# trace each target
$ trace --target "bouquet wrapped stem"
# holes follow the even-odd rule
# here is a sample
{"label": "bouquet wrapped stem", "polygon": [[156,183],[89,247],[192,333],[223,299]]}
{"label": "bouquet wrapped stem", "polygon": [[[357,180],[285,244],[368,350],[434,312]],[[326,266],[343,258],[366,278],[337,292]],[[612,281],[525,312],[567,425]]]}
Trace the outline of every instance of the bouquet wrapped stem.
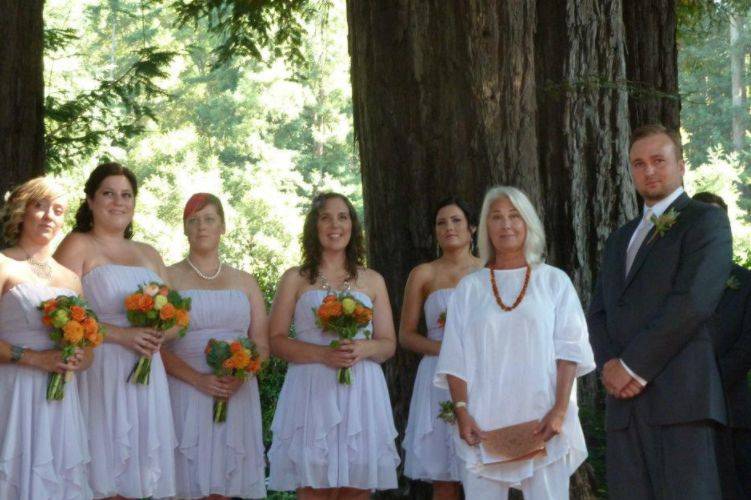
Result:
{"label": "bouquet wrapped stem", "polygon": [[[61,295],[53,299],[44,301],[37,307],[43,314],[42,321],[45,325],[51,327],[50,337],[61,350],[62,361],[66,363],[78,348],[95,347],[103,342],[104,330],[100,327],[96,315],[81,297]],[[72,380],[73,374],[70,370],[63,373],[53,372],[49,374],[46,395],[47,401],[59,401],[64,399],[65,384]]]}
{"label": "bouquet wrapped stem", "polygon": [[[260,356],[255,345],[246,337],[241,337],[231,343],[224,341],[210,339],[205,348],[206,360],[214,375],[221,377],[229,376],[244,380],[248,377],[257,374],[261,368]],[[213,423],[222,423],[226,421],[228,408],[228,398],[214,397],[213,406]]]}
{"label": "bouquet wrapped stem", "polygon": [[[141,285],[136,292],[128,296],[125,300],[125,307],[128,320],[132,326],[141,327],[150,327],[163,332],[176,326],[179,327],[178,336],[183,337],[187,331],[189,324],[189,312],[191,304],[191,298],[184,298],[177,292],[157,282]],[[126,380],[130,383],[148,385],[150,380],[151,364],[151,357],[141,356]]]}
{"label": "bouquet wrapped stem", "polygon": [[[322,330],[336,334],[338,338],[330,342],[330,347],[336,349],[342,345],[342,340],[353,340],[362,329],[366,338],[370,338],[370,331],[365,329],[372,319],[372,309],[368,307],[349,293],[344,293],[339,295],[330,294],[325,297],[321,305],[313,311],[316,318],[316,323]],[[353,381],[351,369],[347,367],[337,369],[337,381],[344,385],[351,385]]]}

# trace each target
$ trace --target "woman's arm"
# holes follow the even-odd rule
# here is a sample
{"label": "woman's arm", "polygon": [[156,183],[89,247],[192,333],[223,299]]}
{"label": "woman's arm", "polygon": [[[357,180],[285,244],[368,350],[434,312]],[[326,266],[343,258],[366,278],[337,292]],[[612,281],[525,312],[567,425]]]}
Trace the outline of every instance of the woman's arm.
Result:
{"label": "woman's arm", "polygon": [[251,308],[251,321],[248,335],[255,345],[260,355],[262,361],[267,360],[270,354],[269,339],[269,322],[266,310],[266,306],[262,292],[255,279],[249,275],[245,275],[246,286]]}
{"label": "woman's arm", "polygon": [[573,384],[576,377],[577,362],[559,359],[556,362],[557,371],[556,382],[556,394],[554,406],[543,418],[534,433],[541,433],[544,441],[547,441],[561,432],[571,395]]}
{"label": "woman's arm", "polygon": [[466,381],[455,376],[446,374],[446,377],[452,401],[454,404],[461,403],[459,407],[455,406],[454,411],[457,421],[458,430],[461,438],[471,446],[477,445],[484,437],[484,433],[479,427],[470,413],[469,409],[466,405],[468,398]]}
{"label": "woman's arm", "polygon": [[162,350],[161,355],[166,372],[170,375],[192,386],[202,392],[213,397],[224,398],[228,398],[235,392],[228,382],[212,374],[206,374],[196,371],[192,367],[176,354],[172,353],[168,348]]}
{"label": "woman's arm", "polygon": [[406,283],[401,313],[399,331],[399,342],[402,347],[417,353],[428,355],[437,356],[440,350],[441,342],[429,339],[418,332],[418,326],[424,302],[424,296],[423,291],[430,277],[430,271],[428,266],[424,264],[415,268],[410,274]]}

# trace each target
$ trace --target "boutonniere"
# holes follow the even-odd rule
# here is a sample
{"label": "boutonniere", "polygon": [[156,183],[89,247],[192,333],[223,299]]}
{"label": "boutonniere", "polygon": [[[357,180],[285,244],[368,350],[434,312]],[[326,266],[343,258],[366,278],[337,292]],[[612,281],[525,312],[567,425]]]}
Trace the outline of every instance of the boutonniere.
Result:
{"label": "boutonniere", "polygon": [[731,274],[727,281],[726,282],[726,288],[736,291],[740,289],[741,285],[740,281],[736,276]]}
{"label": "boutonniere", "polygon": [[655,230],[648,243],[658,237],[662,237],[677,221],[679,214],[679,212],[672,208],[658,217],[654,215],[651,216],[650,221],[655,225]]}

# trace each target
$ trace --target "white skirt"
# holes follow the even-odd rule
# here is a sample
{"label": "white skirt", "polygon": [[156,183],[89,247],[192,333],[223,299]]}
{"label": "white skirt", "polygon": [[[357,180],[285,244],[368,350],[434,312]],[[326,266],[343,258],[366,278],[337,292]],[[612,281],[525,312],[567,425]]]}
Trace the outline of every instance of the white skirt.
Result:
{"label": "white skirt", "polygon": [[402,446],[405,450],[405,458],[404,475],[412,479],[428,481],[460,481],[461,461],[457,458],[453,438],[455,424],[449,424],[438,418],[441,401],[451,401],[449,390],[439,388],[433,385],[433,381],[437,360],[437,356],[424,356],[419,364],[410,405],[408,422]]}
{"label": "white skirt", "polygon": [[134,498],[175,496],[174,450],[176,445],[166,372],[159,354],[152,356],[150,383],[146,385],[130,384],[127,379],[139,357],[137,353],[116,344],[104,343],[96,349],[92,366],[78,377],[79,390],[82,410],[89,434],[89,447],[92,460],[89,469],[90,482],[96,499],[118,495]]}
{"label": "white skirt", "polygon": [[79,500],[92,498],[87,476],[87,466],[89,455],[86,444],[86,430],[80,409],[76,384],[73,380],[65,385],[65,395],[63,401],[46,401],[48,374],[36,369],[12,365],[0,365],[0,428],[2,432],[0,439],[0,498],[26,500]]}
{"label": "white skirt", "polygon": [[319,488],[349,487],[363,489],[392,489],[397,487],[396,469],[399,459],[394,440],[396,436],[388,390],[380,364],[365,359],[352,368],[353,384],[348,386],[338,383],[336,370],[320,364],[290,364],[280,395],[272,427],[273,441],[269,454],[270,466],[269,489],[283,491],[306,487]]}
{"label": "white skirt", "polygon": [[213,423],[213,398],[170,376],[170,393],[178,443],[176,458],[177,497],[182,498],[201,498],[214,494],[230,497],[253,498],[266,497],[264,448],[262,438],[262,420],[258,384],[255,378],[249,379],[228,401],[226,423]]}

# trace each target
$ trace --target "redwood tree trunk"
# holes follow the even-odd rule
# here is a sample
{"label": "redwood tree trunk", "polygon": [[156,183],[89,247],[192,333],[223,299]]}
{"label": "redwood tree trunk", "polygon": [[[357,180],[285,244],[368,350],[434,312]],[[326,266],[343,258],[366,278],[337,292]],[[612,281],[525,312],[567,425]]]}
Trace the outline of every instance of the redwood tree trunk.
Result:
{"label": "redwood tree trunk", "polygon": [[630,92],[629,104],[630,114],[630,123],[633,128],[649,123],[659,122],[668,127],[678,130],[680,125],[680,100],[678,94],[677,54],[676,35],[676,0],[623,0],[623,16],[626,29],[627,46],[626,63]]}
{"label": "redwood tree trunk", "polygon": [[0,86],[0,173],[0,196],[13,186],[43,172],[44,151],[43,94],[43,0],[0,0]]}
{"label": "redwood tree trunk", "polygon": [[[627,170],[628,96],[622,83],[625,78],[625,39],[620,0],[476,0],[465,2],[394,0],[375,2],[348,0],[348,10],[355,127],[361,155],[369,263],[385,276],[397,319],[407,274],[414,265],[436,257],[431,244],[431,209],[439,199],[449,194],[460,194],[478,207],[487,188],[498,183],[517,185],[527,192],[538,208],[547,229],[549,261],[569,271],[585,303],[589,297],[602,245],[609,233],[635,212],[635,202]],[[399,349],[394,359],[385,365],[398,429],[402,438],[418,358]],[[591,482],[585,473],[572,483],[573,498],[594,498]],[[582,387],[587,404],[597,405],[594,380]],[[406,485],[401,493],[415,497],[414,485]]]}

